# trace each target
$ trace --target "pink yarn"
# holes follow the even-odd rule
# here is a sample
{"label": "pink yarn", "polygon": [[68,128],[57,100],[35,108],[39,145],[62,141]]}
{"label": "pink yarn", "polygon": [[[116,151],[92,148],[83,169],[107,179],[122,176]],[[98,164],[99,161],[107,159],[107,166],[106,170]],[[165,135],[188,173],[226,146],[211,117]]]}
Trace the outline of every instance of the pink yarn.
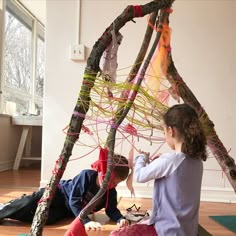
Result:
{"label": "pink yarn", "polygon": [[120,228],[111,232],[110,236],[142,236],[146,235],[151,236],[158,236],[155,229],[153,225],[141,224],[134,224],[129,226],[121,228]]}

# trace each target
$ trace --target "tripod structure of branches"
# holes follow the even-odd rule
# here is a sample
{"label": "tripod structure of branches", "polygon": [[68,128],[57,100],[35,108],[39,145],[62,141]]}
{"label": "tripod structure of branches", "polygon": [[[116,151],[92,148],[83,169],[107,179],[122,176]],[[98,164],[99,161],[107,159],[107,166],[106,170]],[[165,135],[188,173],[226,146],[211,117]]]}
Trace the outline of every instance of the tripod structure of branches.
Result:
{"label": "tripod structure of branches", "polygon": [[[156,0],[144,5],[136,6],[128,6],[112,23],[104,32],[94,45],[87,61],[82,84],[70,122],[63,148],[57,161],[51,178],[45,189],[45,191],[36,211],[29,235],[34,236],[41,236],[47,217],[49,208],[59,182],[65,170],[73,149],[75,143],[79,138],[83,123],[86,118],[86,114],[89,110],[91,99],[91,90],[94,86],[97,77],[100,72],[100,60],[105,50],[110,44],[112,40],[112,29],[117,36],[121,28],[128,22],[137,17],[142,17],[150,13],[150,23],[157,26],[157,32],[152,46],[147,55],[147,51],[153,34],[153,28],[148,24],[146,31],[141,47],[133,66],[125,82],[132,84],[129,94],[125,90],[121,94],[121,99],[112,119],[105,146],[108,150],[108,158],[107,171],[104,180],[100,189],[91,201],[80,213],[79,217],[83,219],[95,208],[97,201],[106,191],[114,165],[113,159],[116,135],[116,131],[127,115],[132,107],[136,97],[139,92],[145,73],[158,44],[162,34],[163,24],[168,24],[169,20],[170,8],[175,0]],[[233,158],[229,156],[227,151],[214,130],[214,125],[202,107],[200,103],[188,87],[179,74],[172,59],[171,50],[168,54],[167,69],[165,73],[166,78],[174,89],[177,95],[186,103],[190,104],[197,112],[203,124],[207,131],[207,141],[208,145],[234,189],[236,192],[236,167]]]}

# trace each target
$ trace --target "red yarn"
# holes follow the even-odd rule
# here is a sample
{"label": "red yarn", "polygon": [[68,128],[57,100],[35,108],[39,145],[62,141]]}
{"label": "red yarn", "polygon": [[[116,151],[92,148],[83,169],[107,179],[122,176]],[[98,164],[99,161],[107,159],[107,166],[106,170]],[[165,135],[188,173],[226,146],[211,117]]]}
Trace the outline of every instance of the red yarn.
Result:
{"label": "red yarn", "polygon": [[69,227],[64,236],[88,236],[85,230],[85,228],[83,224],[79,218],[77,216],[74,221],[69,225]]}
{"label": "red yarn", "polygon": [[173,11],[174,10],[170,8],[166,8],[161,10],[165,11],[163,12],[172,13]]}
{"label": "red yarn", "polygon": [[134,5],[134,17],[142,17],[143,15],[142,10],[140,5],[136,5],[135,7]]}
{"label": "red yarn", "polygon": [[129,124],[125,125],[124,129],[126,132],[131,134],[132,135],[137,135],[137,131],[135,127],[128,123]]}
{"label": "red yarn", "polygon": [[95,162],[91,165],[92,169],[96,170],[96,172],[97,170],[99,175],[100,181],[103,181],[106,173],[107,167],[108,151],[108,149],[103,149],[101,146],[100,149],[99,160]]}

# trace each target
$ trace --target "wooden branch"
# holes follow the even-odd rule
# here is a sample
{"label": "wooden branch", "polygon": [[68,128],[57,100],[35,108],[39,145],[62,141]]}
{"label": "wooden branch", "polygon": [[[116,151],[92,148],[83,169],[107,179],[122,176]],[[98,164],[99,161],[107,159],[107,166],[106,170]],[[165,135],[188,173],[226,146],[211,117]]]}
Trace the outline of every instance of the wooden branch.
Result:
{"label": "wooden branch", "polygon": [[133,66],[130,72],[126,81],[131,83],[136,76],[139,70],[147,52],[153,33],[153,29],[150,25],[151,23],[151,25],[155,26],[158,13],[158,11],[152,13],[149,20],[150,24],[147,25],[147,26],[144,38],[139,52],[136,58]]}
{"label": "wooden branch", "polygon": [[[232,186],[236,193],[236,166],[233,158],[229,156],[228,152],[219,138],[214,128],[214,123],[210,119],[205,111],[202,107],[200,103],[194,95],[190,89],[183,80],[179,74],[174,64],[172,57],[171,51],[169,49],[168,56],[168,65],[166,75],[166,77],[172,86],[178,96],[180,96],[185,103],[191,105],[196,111],[201,120],[203,126],[206,133],[207,141],[208,146],[217,160]],[[169,23],[168,14],[166,20],[164,21],[168,24]],[[171,48],[170,45],[165,45],[169,48]],[[164,74],[164,69],[163,72]]]}
{"label": "wooden branch", "polygon": [[175,67],[172,57],[171,53],[169,53],[169,64],[167,72],[167,78],[174,88],[175,87],[177,90],[177,92],[184,102],[192,106],[196,111],[201,119],[202,124],[205,128],[207,139],[207,143],[210,149],[227,177],[233,188],[236,193],[236,166],[233,158],[229,156],[228,152],[219,138],[214,128],[214,123],[210,119],[205,111],[197,99],[189,88],[183,80]]}
{"label": "wooden branch", "polygon": [[[88,59],[79,96],[70,123],[68,131],[60,157],[55,165],[55,169],[51,178],[46,188],[42,198],[37,208],[30,231],[29,236],[41,236],[43,231],[43,227],[47,219],[49,209],[51,202],[56,190],[60,180],[63,174],[69,159],[72,153],[73,147],[79,136],[85,116],[89,108],[90,100],[90,95],[91,89],[94,85],[95,80],[98,73],[100,71],[99,66],[100,60],[103,53],[110,43],[111,41],[111,31],[114,25],[116,33],[129,21],[136,17],[142,17],[146,15],[159,10],[160,9],[170,7],[175,0],[157,0],[144,5],[140,6],[142,15],[134,15],[135,11],[135,6],[129,6],[125,9],[121,15],[116,18],[114,22],[108,27],[101,37],[95,44]],[[113,156],[114,147],[112,147],[112,141],[110,141],[111,149],[109,152],[109,157]],[[113,168],[110,162],[108,164],[109,168]]]}
{"label": "wooden branch", "polygon": [[140,6],[142,14],[142,16],[135,16],[135,7],[133,6],[129,6],[125,9],[121,15],[117,17],[105,31],[103,34],[95,44],[91,53],[87,61],[87,66],[89,70],[95,71],[99,71],[99,64],[101,57],[107,46],[108,46],[111,41],[112,36],[111,35],[111,31],[114,27],[116,32],[117,32],[128,22],[132,20],[136,17],[142,17],[153,12],[157,12],[159,9],[166,8],[170,7],[175,0],[157,0],[146,4],[147,5],[142,5]]}
{"label": "wooden branch", "polygon": [[[123,121],[128,113],[133,104],[146,72],[146,70],[156,49],[161,35],[161,30],[156,35],[156,37],[152,47],[145,61],[140,74],[135,85],[134,85],[128,100],[127,95],[125,98],[119,105],[115,114],[107,139],[106,146],[108,149],[108,160],[107,171],[104,180],[100,189],[96,195],[93,198],[90,203],[86,205],[80,213],[79,218],[83,219],[95,208],[98,203],[100,198],[104,195],[107,189],[114,165],[113,159],[115,143],[116,130]],[[160,18],[159,28],[161,28],[164,20],[167,17],[164,15],[169,13],[164,13]],[[137,55],[143,55],[142,51]],[[148,47],[147,42],[143,43]],[[146,50],[143,46],[141,50]],[[120,97],[124,98],[123,93]],[[129,81],[129,76],[127,80]],[[136,72],[137,73],[138,69]]]}
{"label": "wooden branch", "polygon": [[[84,218],[85,217],[95,208],[98,203],[98,199],[104,194],[105,194],[111,175],[114,165],[112,158],[114,154],[115,140],[116,132],[117,128],[111,128],[109,132],[109,133],[105,146],[109,148],[108,157],[107,173],[106,174],[100,191],[91,201],[88,205],[84,207],[80,214],[80,218]],[[126,82],[131,83],[136,76],[140,68],[146,54],[153,32],[153,28],[148,25],[146,31],[140,50],[136,58],[134,65],[131,70],[128,77],[127,76]],[[150,22],[153,26],[154,25],[157,17],[158,12],[151,13]],[[121,102],[119,108],[116,110],[120,110],[120,108],[124,103],[127,99],[127,94],[125,90],[121,95],[122,101],[124,102]],[[118,114],[115,118],[116,121],[118,118]],[[117,123],[116,125],[114,121],[114,127],[116,127]]]}

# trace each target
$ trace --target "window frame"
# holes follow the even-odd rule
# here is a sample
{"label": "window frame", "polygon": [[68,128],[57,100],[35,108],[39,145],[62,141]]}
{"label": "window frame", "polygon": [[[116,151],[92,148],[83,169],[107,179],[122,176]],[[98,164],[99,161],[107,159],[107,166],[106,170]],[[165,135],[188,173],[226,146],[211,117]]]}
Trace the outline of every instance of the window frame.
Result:
{"label": "window frame", "polygon": [[[31,38],[32,60],[31,69],[30,75],[31,85],[29,94],[23,94],[25,100],[29,101],[29,107],[27,112],[32,114],[36,113],[34,108],[36,104],[40,104],[43,110],[43,95],[41,96],[37,95],[36,91],[37,67],[37,53],[38,47],[37,42],[39,38],[45,43],[45,27],[43,23],[35,16],[18,0],[2,0],[2,9],[3,13],[2,15],[3,25],[2,34],[3,32],[2,41],[2,45],[0,45],[1,56],[2,58],[1,63],[0,94],[0,101],[1,99],[0,108],[0,113],[5,113],[5,104],[6,102],[4,97],[4,93],[11,91],[17,94],[22,95],[19,89],[10,87],[5,84],[5,79],[4,75],[5,69],[5,62],[3,57],[4,53],[5,41],[5,12],[7,11],[11,14],[25,26],[31,31]],[[0,41],[1,44],[1,38]]]}

